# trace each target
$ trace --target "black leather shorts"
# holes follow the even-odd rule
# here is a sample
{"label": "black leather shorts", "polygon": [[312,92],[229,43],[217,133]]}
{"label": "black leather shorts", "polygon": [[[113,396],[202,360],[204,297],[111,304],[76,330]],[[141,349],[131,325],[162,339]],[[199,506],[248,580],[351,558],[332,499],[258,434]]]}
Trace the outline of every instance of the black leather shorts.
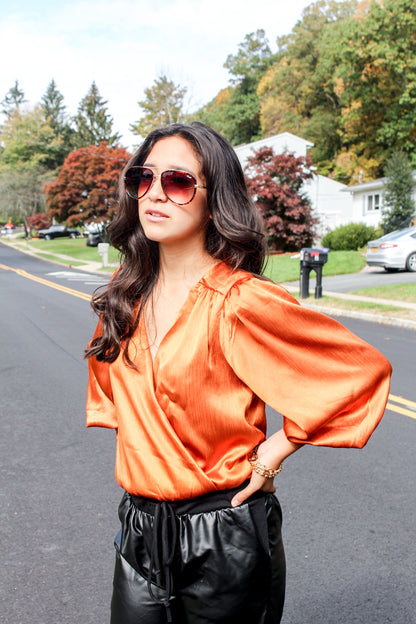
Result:
{"label": "black leather shorts", "polygon": [[238,624],[279,624],[282,615],[285,587],[285,561],[281,532],[281,512],[279,503],[274,495],[259,492],[237,508],[230,507],[231,497],[241,488],[218,492],[187,501],[161,502],[125,494],[118,509],[122,527],[116,538],[116,558],[113,595],[111,607],[111,624]]}

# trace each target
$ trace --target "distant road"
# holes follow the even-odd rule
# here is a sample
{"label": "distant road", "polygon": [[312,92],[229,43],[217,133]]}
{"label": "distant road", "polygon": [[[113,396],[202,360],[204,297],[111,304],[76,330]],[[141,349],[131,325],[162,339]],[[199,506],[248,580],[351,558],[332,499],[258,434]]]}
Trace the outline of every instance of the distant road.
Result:
{"label": "distant road", "polygon": [[[384,285],[389,285],[403,283],[416,283],[416,273],[412,272],[400,271],[396,273],[388,273],[381,268],[367,267],[363,271],[356,273],[333,276],[323,276],[322,282],[323,286],[323,295],[327,291],[346,293],[363,288],[367,288]],[[312,293],[315,286],[315,272],[311,270],[310,277],[310,292]],[[297,285],[299,281],[285,282],[290,285]]]}
{"label": "distant road", "polygon": [[[96,324],[87,299],[100,280],[80,271],[62,271],[59,267],[0,245],[0,410],[2,421],[0,443],[3,480],[1,510],[2,551],[3,561],[0,570],[2,624],[104,624],[108,623],[114,555],[112,541],[118,529],[117,506],[122,493],[114,478],[115,434],[111,430],[85,428],[85,396],[88,366],[81,356]],[[288,564],[287,602],[282,624],[411,624],[415,614],[414,571],[416,544],[414,537],[416,416],[415,362],[416,332],[400,328],[347,319],[344,324],[382,351],[394,366],[391,405],[365,450],[305,448],[285,462],[285,468],[276,482],[284,516],[283,526]],[[270,434],[280,425],[280,417],[269,412]]]}

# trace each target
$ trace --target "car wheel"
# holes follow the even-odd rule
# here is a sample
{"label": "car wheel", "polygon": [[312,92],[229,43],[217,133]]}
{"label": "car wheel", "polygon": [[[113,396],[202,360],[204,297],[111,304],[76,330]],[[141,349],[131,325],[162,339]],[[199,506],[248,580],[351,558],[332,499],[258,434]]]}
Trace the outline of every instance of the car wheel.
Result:
{"label": "car wheel", "polygon": [[77,238],[77,235],[75,233],[71,233],[70,236],[71,239],[73,239]]}
{"label": "car wheel", "polygon": [[416,252],[412,252],[408,257],[406,261],[406,268],[407,270],[412,272],[416,272]]}
{"label": "car wheel", "polygon": [[45,240],[51,240],[52,238],[50,234],[46,234],[45,236]]}
{"label": "car wheel", "polygon": [[399,270],[398,268],[390,267],[385,267],[387,266],[383,267],[386,272],[393,273],[398,272]]}

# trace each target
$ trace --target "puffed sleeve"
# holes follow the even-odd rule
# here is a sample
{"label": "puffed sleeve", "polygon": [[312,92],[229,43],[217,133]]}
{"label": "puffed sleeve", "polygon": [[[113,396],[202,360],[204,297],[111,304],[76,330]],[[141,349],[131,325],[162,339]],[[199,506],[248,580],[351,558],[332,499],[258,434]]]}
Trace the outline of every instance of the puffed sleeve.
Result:
{"label": "puffed sleeve", "polygon": [[225,299],[222,313],[220,338],[224,355],[237,376],[261,399],[284,416],[284,431],[289,440],[296,443],[341,447],[363,447],[383,415],[388,396],[391,370],[390,364],[382,354],[333,319],[302,306],[283,288],[273,283],[253,277],[234,286]]}
{"label": "puffed sleeve", "polygon": [[[106,362],[98,361],[95,357],[91,357],[88,361],[89,375],[87,391],[86,414],[86,421],[87,427],[96,426],[112,428],[116,429],[118,426],[115,407],[113,401],[113,399],[110,376],[110,365]],[[102,331],[101,322],[99,322],[93,337],[100,335]]]}

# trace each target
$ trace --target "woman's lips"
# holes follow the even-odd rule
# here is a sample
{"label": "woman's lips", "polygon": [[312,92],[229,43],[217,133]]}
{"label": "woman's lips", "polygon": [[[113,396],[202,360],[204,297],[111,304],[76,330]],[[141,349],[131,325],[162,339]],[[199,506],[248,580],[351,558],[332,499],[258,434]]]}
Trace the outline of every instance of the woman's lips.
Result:
{"label": "woman's lips", "polygon": [[167,219],[168,217],[169,216],[164,213],[156,210],[147,210],[145,213],[149,221],[156,222],[160,222]]}

